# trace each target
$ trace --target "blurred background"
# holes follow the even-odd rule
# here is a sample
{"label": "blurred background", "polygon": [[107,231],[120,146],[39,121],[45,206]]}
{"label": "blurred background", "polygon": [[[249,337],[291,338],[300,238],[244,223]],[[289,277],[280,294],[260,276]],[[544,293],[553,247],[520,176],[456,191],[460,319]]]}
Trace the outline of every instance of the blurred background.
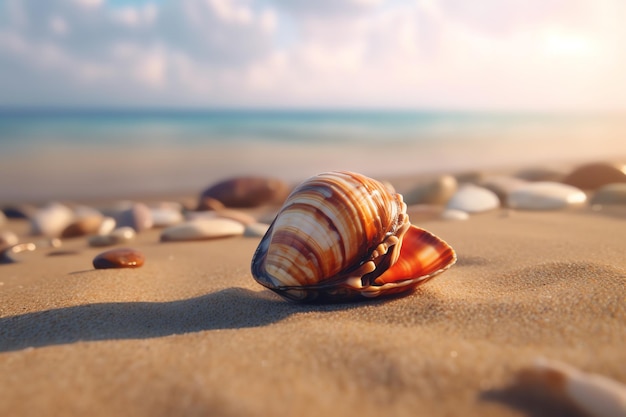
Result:
{"label": "blurred background", "polygon": [[0,200],[90,197],[106,194],[152,193],[195,190],[217,179],[238,174],[271,175],[288,179],[300,179],[326,169],[350,169],[377,176],[402,175],[613,158],[626,155],[626,2],[619,0],[312,0],[0,0]]}

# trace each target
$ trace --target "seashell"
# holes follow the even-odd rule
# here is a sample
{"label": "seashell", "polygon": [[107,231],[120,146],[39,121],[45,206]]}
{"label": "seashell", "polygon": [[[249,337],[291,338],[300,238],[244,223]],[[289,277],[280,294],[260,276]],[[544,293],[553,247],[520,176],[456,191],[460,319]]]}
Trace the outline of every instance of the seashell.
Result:
{"label": "seashell", "polygon": [[287,199],[258,246],[252,260],[252,274],[256,281],[286,298],[295,301],[343,301],[405,292],[413,289],[446,270],[456,262],[456,254],[448,244],[430,233],[411,224],[401,195],[377,181],[356,173],[344,172],[329,172],[312,177],[296,187]]}

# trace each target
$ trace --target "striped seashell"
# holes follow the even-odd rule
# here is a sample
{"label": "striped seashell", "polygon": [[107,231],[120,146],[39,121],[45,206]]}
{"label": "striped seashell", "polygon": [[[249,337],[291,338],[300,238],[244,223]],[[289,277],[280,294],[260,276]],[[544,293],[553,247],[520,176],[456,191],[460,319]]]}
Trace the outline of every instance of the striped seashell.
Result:
{"label": "striped seashell", "polygon": [[286,298],[297,301],[341,301],[409,291],[447,269],[456,261],[455,252],[448,244],[430,233],[411,224],[401,195],[380,182],[356,173],[346,172],[329,172],[312,177],[296,187],[287,199],[260,243],[252,259],[252,273],[256,281]]}

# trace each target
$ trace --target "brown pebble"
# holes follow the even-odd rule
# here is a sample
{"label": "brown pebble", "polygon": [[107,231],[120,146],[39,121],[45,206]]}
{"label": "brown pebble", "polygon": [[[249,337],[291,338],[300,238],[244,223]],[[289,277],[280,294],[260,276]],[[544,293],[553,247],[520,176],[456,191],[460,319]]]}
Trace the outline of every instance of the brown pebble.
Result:
{"label": "brown pebble", "polygon": [[104,217],[100,215],[89,215],[80,218],[74,221],[67,226],[61,233],[61,237],[66,238],[76,237],[88,235],[97,233],[98,229],[102,223]]}
{"label": "brown pebble", "polygon": [[197,209],[199,211],[215,211],[224,209],[226,207],[220,201],[214,198],[210,197],[201,197]]}
{"label": "brown pebble", "polygon": [[626,166],[618,164],[604,163],[590,163],[579,167],[574,170],[567,176],[563,180],[564,183],[571,185],[584,190],[593,190],[612,183],[622,183],[626,182]]}
{"label": "brown pebble", "polygon": [[115,249],[103,252],[96,256],[93,260],[93,265],[96,269],[119,268],[132,268],[141,267],[144,263],[145,259],[144,254],[137,250],[128,248],[121,248],[119,249]]}
{"label": "brown pebble", "polygon": [[208,188],[201,194],[199,205],[201,207],[205,198],[209,197],[218,200],[227,207],[255,207],[267,204],[280,204],[285,200],[290,191],[290,187],[286,183],[279,179],[256,177],[238,177],[220,182]]}

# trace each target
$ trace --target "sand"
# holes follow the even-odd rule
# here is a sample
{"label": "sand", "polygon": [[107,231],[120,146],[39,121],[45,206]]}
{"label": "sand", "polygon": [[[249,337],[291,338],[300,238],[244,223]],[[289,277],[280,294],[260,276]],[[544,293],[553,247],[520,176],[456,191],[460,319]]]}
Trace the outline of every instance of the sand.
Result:
{"label": "sand", "polygon": [[[249,272],[249,262],[260,239],[239,237],[204,242],[158,243],[159,230],[144,231],[131,246],[145,252],[146,264],[139,269],[93,270],[90,260],[103,249],[89,248],[83,239],[68,240],[62,249],[77,252],[47,257],[47,250],[27,254],[23,262],[0,266],[0,416],[460,416],[579,416],[571,407],[512,385],[515,372],[538,357],[555,359],[626,383],[626,206],[596,212],[588,208],[553,212],[495,211],[473,216],[467,221],[426,221],[418,224],[448,241],[458,252],[458,264],[408,296],[357,303],[328,305],[301,305],[288,302],[257,284]],[[25,221],[12,220],[9,226],[23,234],[27,227]]]}

